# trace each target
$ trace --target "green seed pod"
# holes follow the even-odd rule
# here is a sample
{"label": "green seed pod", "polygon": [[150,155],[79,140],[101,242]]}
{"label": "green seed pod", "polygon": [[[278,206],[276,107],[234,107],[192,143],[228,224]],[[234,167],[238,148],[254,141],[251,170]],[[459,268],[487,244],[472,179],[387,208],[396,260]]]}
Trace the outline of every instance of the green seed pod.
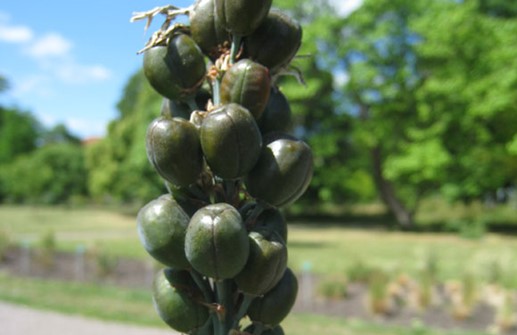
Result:
{"label": "green seed pod", "polygon": [[254,231],[267,231],[274,232],[280,236],[284,242],[287,242],[288,231],[287,224],[285,219],[279,210],[275,208],[270,208],[263,211],[258,217],[252,229]]}
{"label": "green seed pod", "polygon": [[270,9],[273,0],[215,0],[216,10],[217,15],[225,28],[234,35],[241,36],[246,36],[252,33],[262,22],[266,17]]}
{"label": "green seed pod", "polygon": [[168,266],[178,269],[186,269],[191,266],[185,256],[184,247],[184,241],[187,228],[190,218],[176,201],[169,195],[165,195],[152,201],[140,209],[137,216],[137,227],[139,238],[145,249],[150,255],[160,262]]}
{"label": "green seed pod", "polygon": [[296,278],[292,271],[288,268],[287,268],[282,278],[275,287],[264,295],[263,297],[255,298],[248,309],[248,316],[253,322],[260,323],[269,328],[274,328],[288,315],[293,306],[296,299],[298,288],[298,283]]}
{"label": "green seed pod", "polygon": [[301,45],[302,35],[302,28],[298,23],[287,15],[278,10],[272,9],[264,21],[252,34],[245,38],[244,44],[247,56],[257,62],[269,68],[271,73],[275,73],[281,68],[287,65],[296,54]]}
{"label": "green seed pod", "polygon": [[155,46],[144,52],[144,62],[143,67],[145,75],[152,87],[161,95],[172,100],[177,100],[184,101],[193,96],[201,85],[205,76],[206,70],[204,57],[200,49],[192,39],[188,35],[182,34],[178,34],[172,38],[167,46]]}
{"label": "green seed pod", "polygon": [[148,159],[156,170],[163,178],[172,183],[179,186],[185,186],[194,183],[197,179],[203,168],[203,157],[198,132],[195,126],[185,119],[179,118],[169,118],[159,117],[152,122],[148,128],[146,136],[146,148]]}
{"label": "green seed pod", "polygon": [[260,233],[256,232],[249,233],[250,245],[250,252],[248,260],[244,268],[234,279],[239,289],[245,293],[257,296],[264,294],[273,288],[282,277],[287,265],[287,248],[283,239],[275,232],[265,230]]}
{"label": "green seed pod", "polygon": [[272,132],[285,132],[289,131],[291,124],[291,109],[288,101],[279,89],[272,87],[269,99],[265,109],[258,121],[259,128],[262,134],[266,134]]}
{"label": "green seed pod", "polygon": [[242,59],[233,65],[224,75],[221,84],[221,103],[225,104],[232,103],[237,103],[248,109],[255,119],[259,119],[263,112],[267,104],[270,95],[271,81],[268,69],[261,65],[248,59]]}
{"label": "green seed pod", "polygon": [[183,271],[166,269],[159,272],[156,277],[153,284],[153,302],[156,310],[162,320],[173,329],[179,332],[185,333],[193,331],[203,326],[209,318],[209,312],[207,308],[201,304],[203,303],[202,293],[191,278],[187,271]]}
{"label": "green seed pod", "polygon": [[[285,335],[283,328],[279,325],[271,329],[267,329],[262,332],[261,335]],[[256,325],[252,324],[245,328],[244,332],[251,334],[253,334],[255,330],[255,326]]]}
{"label": "green seed pod", "polygon": [[190,27],[191,36],[205,54],[209,56],[213,59],[217,59],[220,53],[219,46],[226,44],[230,46],[231,36],[222,24],[219,18],[216,14],[215,5],[215,0],[198,0],[189,15]]}
{"label": "green seed pod", "polygon": [[249,241],[247,232],[239,212],[233,207],[226,203],[220,203],[206,206],[197,211],[191,219],[187,231],[185,241],[185,253],[193,268],[205,276],[213,278],[217,280],[232,278],[242,270],[246,263],[249,253]]}
{"label": "green seed pod", "polygon": [[[179,117],[184,119],[189,120],[191,112],[193,111],[191,107],[188,103],[176,100],[171,100],[167,98],[163,98],[162,103],[160,116],[166,118]],[[205,110],[208,102],[211,97],[210,92],[202,88],[196,94],[195,98],[196,110]]]}
{"label": "green seed pod", "polygon": [[177,117],[188,120],[190,119],[191,108],[189,107],[187,103],[175,100],[171,100],[165,97],[162,102],[161,111],[160,116],[167,118]]}
{"label": "green seed pod", "polygon": [[232,179],[239,178],[247,174],[254,166],[259,156],[262,144],[262,137],[253,117],[246,109],[237,104],[227,104],[209,113],[203,121],[200,128],[200,139],[202,149],[208,164],[213,172],[217,175],[225,179]]}
{"label": "green seed pod", "polygon": [[245,181],[248,192],[254,197],[262,200],[274,206],[287,206],[295,201],[304,193],[308,186],[312,177],[313,169],[313,165],[312,152],[309,146],[304,142],[288,135],[283,135],[271,134],[265,141],[261,154],[257,163],[248,175]]}

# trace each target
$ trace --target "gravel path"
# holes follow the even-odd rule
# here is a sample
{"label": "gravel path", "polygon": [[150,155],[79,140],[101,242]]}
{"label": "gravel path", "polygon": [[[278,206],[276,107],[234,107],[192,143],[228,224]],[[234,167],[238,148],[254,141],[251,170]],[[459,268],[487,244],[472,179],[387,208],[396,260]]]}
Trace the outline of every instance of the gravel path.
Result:
{"label": "gravel path", "polygon": [[0,334],[5,335],[95,335],[99,334],[108,335],[179,335],[172,331],[152,328],[121,324],[96,320],[78,316],[65,315],[53,312],[36,310],[21,306],[0,302]]}

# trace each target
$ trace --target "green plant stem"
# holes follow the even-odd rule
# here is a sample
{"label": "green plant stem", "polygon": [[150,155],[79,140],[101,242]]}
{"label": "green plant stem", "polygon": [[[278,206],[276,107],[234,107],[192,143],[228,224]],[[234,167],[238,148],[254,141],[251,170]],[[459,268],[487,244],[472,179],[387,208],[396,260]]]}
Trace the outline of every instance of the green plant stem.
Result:
{"label": "green plant stem", "polygon": [[266,206],[260,202],[257,202],[251,213],[245,220],[245,222],[244,222],[246,227],[252,226],[258,217],[266,208]]}
{"label": "green plant stem", "polygon": [[244,297],[242,302],[236,315],[233,322],[232,329],[237,329],[240,321],[244,316],[246,314],[249,307],[254,298],[252,295],[244,293]]}
{"label": "green plant stem", "polygon": [[194,270],[190,270],[190,273],[193,279],[197,285],[201,290],[203,294],[203,296],[207,303],[211,303],[214,302],[213,292],[210,287],[208,282],[196,271]]}
{"label": "green plant stem", "polygon": [[214,107],[216,107],[220,105],[220,81],[217,77],[213,82],[213,103]]}
{"label": "green plant stem", "polygon": [[254,329],[253,335],[261,335],[264,329],[264,325],[261,323],[254,323],[255,328]]}
{"label": "green plant stem", "polygon": [[217,302],[222,306],[222,311],[218,314],[219,324],[219,329],[220,335],[227,335],[229,331],[231,323],[233,312],[233,306],[231,285],[231,281],[227,280],[216,280],[215,284],[217,292]]}
{"label": "green plant stem", "polygon": [[224,180],[224,184],[225,196],[228,203],[231,203],[233,199],[235,196],[236,188],[236,184],[235,180]]}
{"label": "green plant stem", "polygon": [[242,36],[236,35],[234,33],[232,40],[230,55],[230,64],[234,64],[236,60],[237,54],[240,48],[240,45],[242,40]]}
{"label": "green plant stem", "polygon": [[191,97],[186,101],[188,105],[191,110],[191,112],[199,109],[196,102],[194,97]]}

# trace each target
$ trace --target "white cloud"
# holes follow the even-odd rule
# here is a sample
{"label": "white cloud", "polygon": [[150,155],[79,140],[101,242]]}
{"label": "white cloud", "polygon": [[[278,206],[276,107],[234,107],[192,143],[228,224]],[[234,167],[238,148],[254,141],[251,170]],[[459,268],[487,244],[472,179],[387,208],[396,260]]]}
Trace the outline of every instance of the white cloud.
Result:
{"label": "white cloud", "polygon": [[69,118],[64,121],[66,127],[71,130],[74,134],[78,135],[83,138],[90,137],[101,137],[105,135],[106,131],[107,120],[95,120],[83,118]]}
{"label": "white cloud", "polygon": [[72,43],[68,40],[59,34],[55,33],[49,33],[37,39],[33,44],[28,47],[27,52],[34,57],[38,58],[53,57],[61,57],[66,56],[69,54],[72,47]]}
{"label": "white cloud", "polygon": [[87,65],[79,64],[71,60],[65,61],[67,62],[56,64],[51,64],[50,68],[61,81],[71,84],[79,84],[94,81],[103,81],[109,79],[111,76],[111,71],[105,67],[101,65]]}
{"label": "white cloud", "polygon": [[4,25],[0,24],[0,41],[14,43],[24,43],[32,40],[34,35],[32,30],[25,26],[12,26]]}
{"label": "white cloud", "polygon": [[330,0],[330,2],[336,9],[337,13],[341,16],[345,17],[347,16],[361,6],[363,2],[363,0]]}
{"label": "white cloud", "polygon": [[29,41],[33,39],[34,35],[33,31],[29,27],[21,25],[13,25],[9,23],[10,19],[10,14],[0,11],[0,41],[4,42],[13,43],[24,43]]}

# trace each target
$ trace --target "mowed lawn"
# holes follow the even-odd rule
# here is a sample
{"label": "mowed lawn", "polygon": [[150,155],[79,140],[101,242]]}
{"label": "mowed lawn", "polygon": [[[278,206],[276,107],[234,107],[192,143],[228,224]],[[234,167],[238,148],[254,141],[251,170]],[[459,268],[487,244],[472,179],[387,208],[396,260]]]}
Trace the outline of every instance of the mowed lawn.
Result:
{"label": "mowed lawn", "polygon": [[[288,241],[290,266],[297,271],[312,271],[325,275],[342,275],[359,263],[399,273],[415,274],[431,256],[438,260],[440,275],[444,278],[458,278],[465,271],[478,271],[481,277],[491,268],[484,265],[496,262],[506,266],[505,271],[510,278],[516,278],[515,252],[517,247],[517,239],[491,234],[480,240],[466,240],[454,235],[405,233],[380,230],[352,229],[314,223],[310,225],[290,224]],[[0,206],[0,230],[8,234],[12,241],[38,248],[49,233],[54,235],[58,249],[73,251],[81,245],[87,248],[101,246],[106,251],[116,256],[149,259],[138,240],[135,218],[112,211],[91,208],[87,209]],[[36,307],[125,322],[164,327],[152,308],[149,291],[114,287],[92,283],[71,283],[34,279],[14,278],[0,272],[0,299]],[[282,324],[287,333],[291,335],[321,333],[332,335],[424,335],[477,334],[473,332],[447,332],[424,329],[420,326],[400,328],[379,326],[352,320],[296,313],[292,313]]]}
{"label": "mowed lawn", "polygon": [[[509,278],[517,278],[517,237],[487,234],[482,239],[474,240],[464,239],[455,234],[419,233],[398,232],[379,229],[374,230],[343,228],[336,225],[330,226],[316,223],[308,225],[291,223],[289,227],[288,244],[290,266],[297,271],[305,270],[327,275],[344,275],[351,268],[359,264],[383,269],[395,273],[406,273],[413,275],[423,268],[430,259],[436,260],[439,277],[443,279],[457,279],[467,272],[482,278],[496,266]],[[0,206],[0,231],[6,232],[14,242],[28,244],[36,249],[44,237],[50,233],[54,235],[58,249],[74,251],[78,247],[99,247],[116,256],[149,259],[138,239],[135,217],[121,214],[116,212],[92,208],[82,209],[71,209],[59,207],[30,207]]]}

